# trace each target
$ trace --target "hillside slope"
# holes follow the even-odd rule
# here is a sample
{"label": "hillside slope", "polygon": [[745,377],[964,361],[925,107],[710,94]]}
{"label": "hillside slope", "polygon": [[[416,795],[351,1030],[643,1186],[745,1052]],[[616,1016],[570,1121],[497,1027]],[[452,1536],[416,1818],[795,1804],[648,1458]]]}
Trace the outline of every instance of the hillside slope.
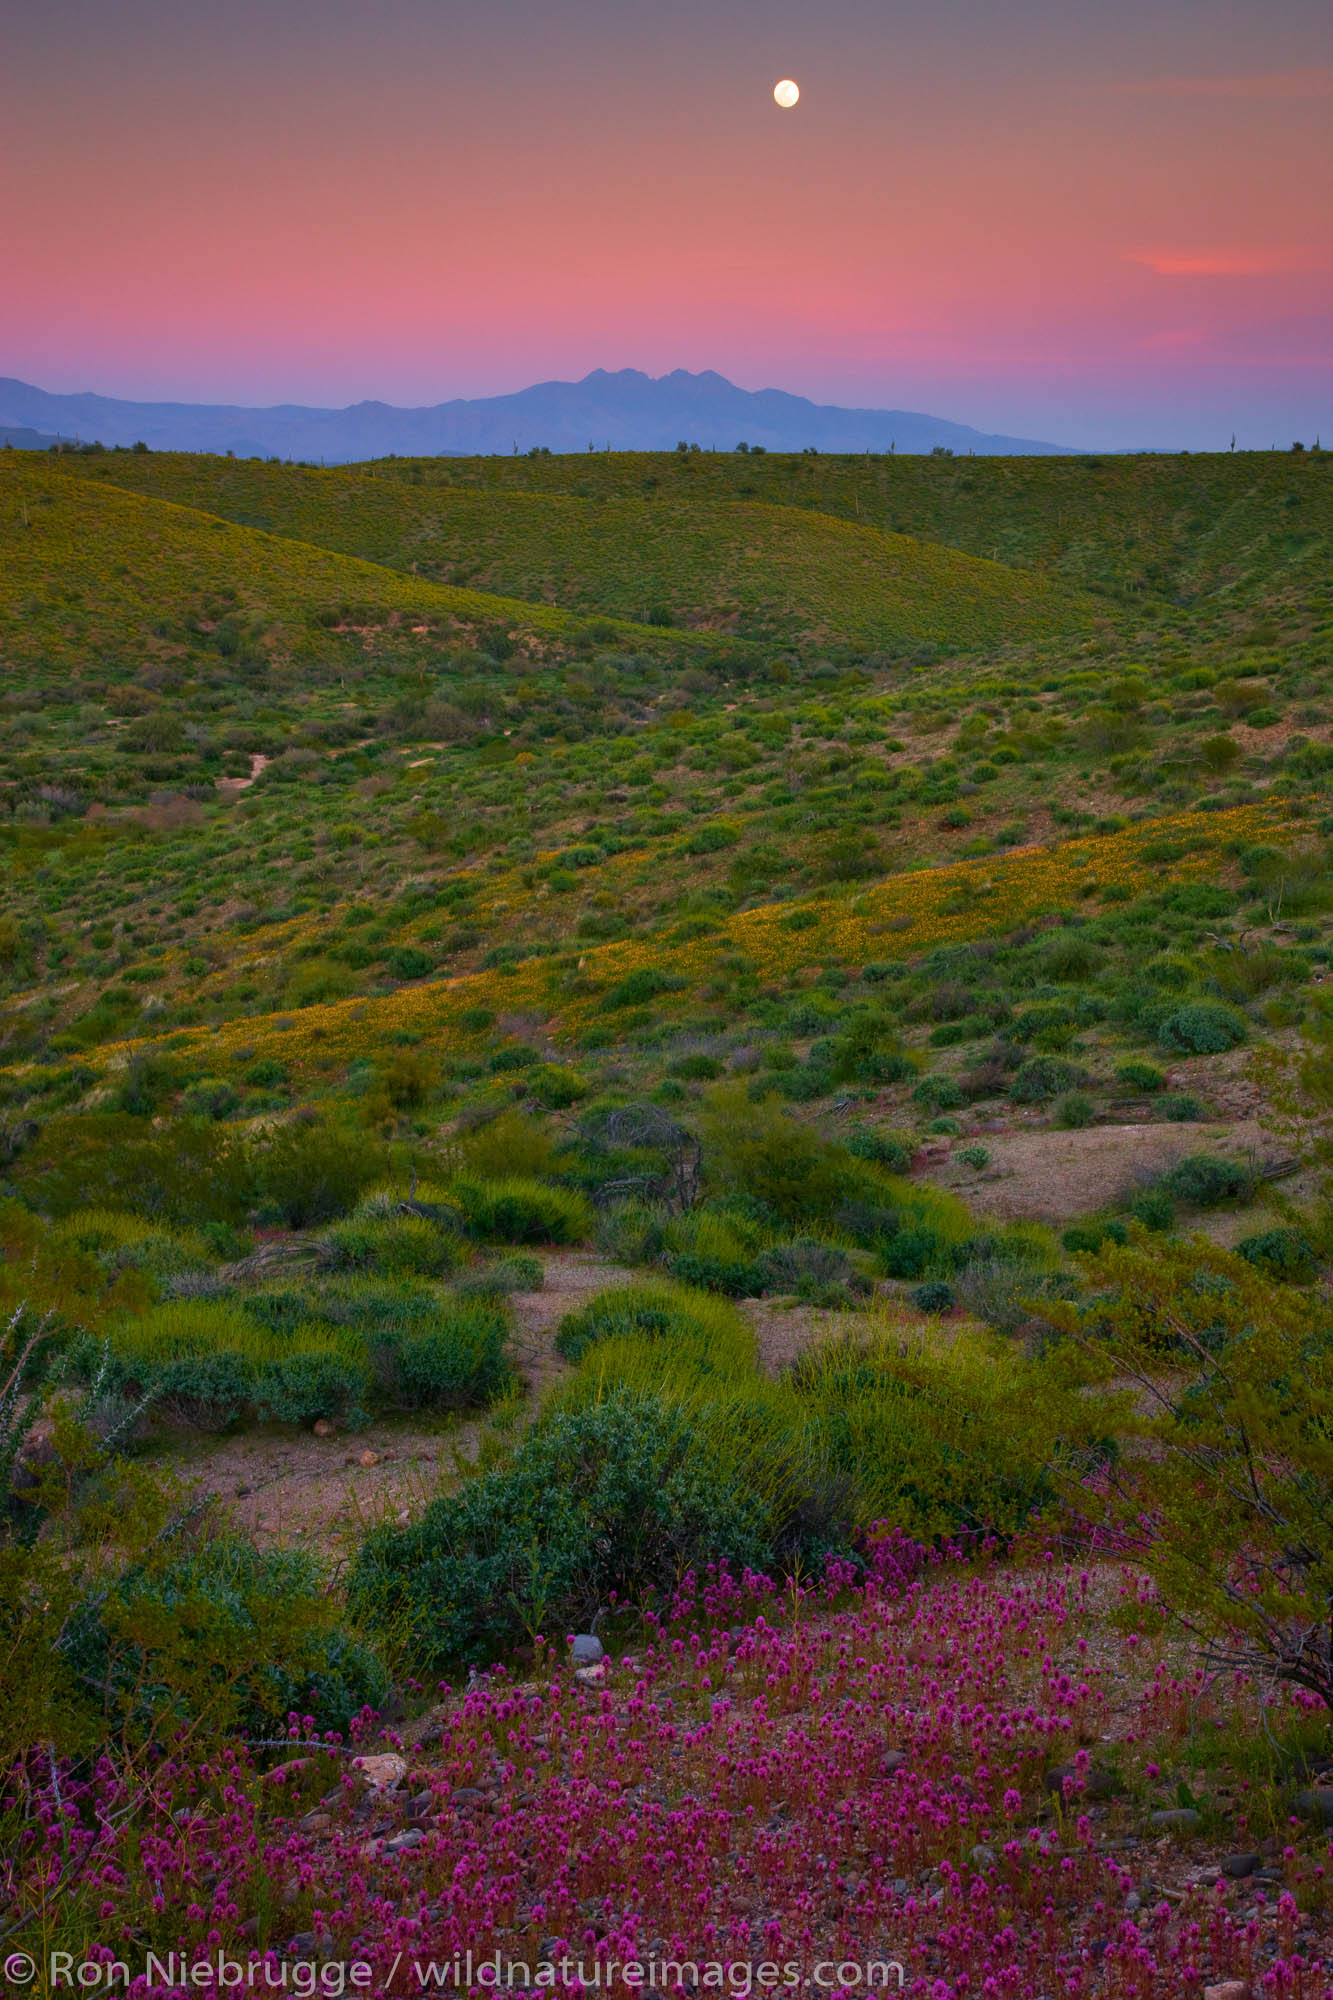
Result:
{"label": "hillside slope", "polygon": [[591,498],[581,493],[478,492],[434,477],[419,484],[366,468],[326,470],[203,457],[149,454],[81,460],[90,475],[216,513],[227,519],[450,584],[646,623],[720,629],[767,642],[841,643],[870,648],[926,642],[953,647],[1016,641],[1087,627],[1092,608],[1049,582],[919,540],[813,510],[725,495],[716,500],[687,495]]}

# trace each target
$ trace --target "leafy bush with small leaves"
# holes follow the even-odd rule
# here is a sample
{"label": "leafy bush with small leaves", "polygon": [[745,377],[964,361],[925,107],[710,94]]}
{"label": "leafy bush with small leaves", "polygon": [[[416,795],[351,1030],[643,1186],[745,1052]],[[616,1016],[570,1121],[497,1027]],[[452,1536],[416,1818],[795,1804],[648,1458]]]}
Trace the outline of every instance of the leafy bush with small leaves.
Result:
{"label": "leafy bush with small leaves", "polygon": [[409,1214],[374,1220],[350,1219],[332,1226],[317,1239],[316,1250],[322,1264],[330,1270],[363,1272],[380,1276],[445,1276],[456,1268],[462,1255],[457,1237],[424,1218]]}
{"label": "leafy bush with small leaves", "polygon": [[1239,1045],[1247,1038],[1245,1019],[1234,1009],[1216,1002],[1196,1001],[1174,1009],[1159,1023],[1157,1034],[1162,1047],[1185,1054],[1221,1053]]}
{"label": "leafy bush with small leaves", "polygon": [[1161,1186],[1172,1199],[1193,1207],[1204,1208],[1246,1198],[1253,1190],[1253,1174],[1239,1162],[1216,1155],[1191,1154],[1180,1161],[1162,1176]]}
{"label": "leafy bush with small leaves", "polygon": [[1063,1095],[1056,1104],[1053,1120],[1059,1128],[1069,1130],[1083,1129],[1095,1122],[1096,1108],[1094,1100],[1086,1092],[1072,1091]]}
{"label": "leafy bush with small leaves", "polygon": [[1164,1087],[1165,1075],[1157,1066],[1140,1060],[1133,1060],[1117,1065],[1115,1076],[1118,1083],[1129,1090],[1146,1093],[1156,1093]]}
{"label": "leafy bush with small leaves", "polygon": [[1082,1081],[1082,1073],[1077,1066],[1063,1058],[1050,1055],[1037,1055],[1026,1060],[1017,1071],[1009,1087],[1009,1096],[1016,1104],[1042,1103],[1071,1090]]}
{"label": "leafy bush with small leaves", "polygon": [[1296,1228],[1280,1227],[1252,1234],[1235,1244],[1236,1254],[1267,1275],[1289,1283],[1310,1284],[1318,1276],[1319,1264],[1317,1253],[1303,1232]]}

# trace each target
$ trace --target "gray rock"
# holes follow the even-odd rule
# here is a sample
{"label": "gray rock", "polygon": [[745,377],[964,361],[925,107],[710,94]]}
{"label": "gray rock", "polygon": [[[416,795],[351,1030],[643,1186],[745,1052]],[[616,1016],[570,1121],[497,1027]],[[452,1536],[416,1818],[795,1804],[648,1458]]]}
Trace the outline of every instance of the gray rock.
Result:
{"label": "gray rock", "polygon": [[1150,1816],[1150,1825],[1157,1829],[1186,1831],[1194,1829],[1200,1824],[1201,1816],[1199,1812],[1190,1808],[1172,1808],[1153,1812]]}
{"label": "gray rock", "polygon": [[573,1638],[571,1646],[571,1657],[576,1668],[597,1665],[604,1658],[604,1650],[601,1640],[594,1634],[579,1634]]}
{"label": "gray rock", "polygon": [[1142,1900],[1136,1891],[1131,1891],[1126,1897],[1124,1906],[1126,1911],[1131,1914],[1139,1911],[1142,1906]]}
{"label": "gray rock", "polygon": [[1252,1875],[1262,1867],[1262,1857],[1257,1853],[1236,1853],[1223,1859],[1220,1872],[1232,1879],[1240,1880]]}
{"label": "gray rock", "polygon": [[1295,1803],[1297,1811],[1305,1818],[1312,1819],[1327,1825],[1333,1825],[1333,1786],[1322,1786],[1298,1792]]}
{"label": "gray rock", "polygon": [[883,1753],[880,1762],[880,1772],[886,1775],[892,1775],[908,1763],[907,1753],[898,1749],[890,1749]]}
{"label": "gray rock", "polygon": [[383,1851],[387,1856],[413,1848],[425,1838],[422,1828],[414,1827],[402,1831],[385,1840]]}
{"label": "gray rock", "polygon": [[971,1848],[969,1858],[973,1867],[980,1871],[990,1869],[996,1865],[996,1855],[994,1849],[986,1844],[980,1843]]}

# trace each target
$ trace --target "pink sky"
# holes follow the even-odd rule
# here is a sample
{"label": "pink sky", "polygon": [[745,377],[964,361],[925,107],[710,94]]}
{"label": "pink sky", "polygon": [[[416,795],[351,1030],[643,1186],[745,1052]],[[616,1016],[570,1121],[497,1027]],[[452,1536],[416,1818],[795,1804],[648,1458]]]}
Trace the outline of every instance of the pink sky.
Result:
{"label": "pink sky", "polygon": [[[1333,22],[1322,0],[1276,0],[1262,12],[1237,0],[1127,0],[1113,13],[1073,0],[1018,0],[1002,14],[983,0],[931,0],[891,16],[879,0],[658,5],[494,0],[484,9],[414,0],[288,4],[48,0],[13,30],[0,173],[0,370],[49,388],[193,401],[432,402],[610,366],[716,368],[748,387],[783,386],[827,401],[926,408],[991,428],[1086,443],[1262,443],[1333,430]],[[790,73],[804,89],[794,113],[772,106],[772,81]]]}

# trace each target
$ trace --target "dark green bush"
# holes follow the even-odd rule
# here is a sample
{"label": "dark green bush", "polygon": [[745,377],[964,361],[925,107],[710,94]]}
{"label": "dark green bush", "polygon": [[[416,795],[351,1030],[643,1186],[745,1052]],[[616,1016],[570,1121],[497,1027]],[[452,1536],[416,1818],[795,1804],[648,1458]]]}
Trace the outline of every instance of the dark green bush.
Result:
{"label": "dark green bush", "polygon": [[427,977],[434,969],[434,961],[429,954],[418,947],[408,945],[397,947],[389,952],[387,960],[388,970],[393,978],[404,981],[410,981]]}
{"label": "dark green bush", "polygon": [[956,1078],[939,1072],[925,1077],[915,1088],[912,1094],[914,1102],[924,1109],[939,1111],[947,1111],[960,1107],[963,1102],[963,1092]]}
{"label": "dark green bush", "polygon": [[1147,1093],[1156,1093],[1164,1087],[1165,1075],[1157,1066],[1140,1060],[1132,1060],[1118,1065],[1115,1074],[1117,1081],[1127,1089]]}
{"label": "dark green bush", "polygon": [[358,1355],[299,1349],[291,1355],[262,1362],[255,1373],[252,1399],[258,1420],[306,1426],[322,1418],[358,1427],[366,1420],[362,1402],[368,1387],[367,1365]]}
{"label": "dark green bush", "polygon": [[1123,1244],[1129,1239],[1125,1223],[1113,1219],[1074,1223],[1062,1235],[1062,1245],[1070,1253],[1094,1254],[1107,1241]]}
{"label": "dark green bush", "polygon": [[598,1606],[672,1588],[684,1568],[725,1561],[733,1568],[762,1567],[769,1552],[764,1507],[698,1453],[693,1429],[682,1413],[653,1397],[621,1390],[594,1406],[548,1418],[528,1436],[508,1464],[470,1480],[457,1494],[435,1501],[411,1527],[375,1529],[363,1544],[352,1573],[348,1597],[357,1614],[411,1638],[419,1658],[435,1666],[485,1661],[503,1652],[526,1632],[555,1636],[587,1625]]}
{"label": "dark green bush", "polygon": [[858,1277],[847,1253],[838,1247],[809,1238],[797,1238],[790,1242],[776,1245],[762,1252],[755,1262],[754,1270],[761,1290],[807,1297],[830,1287],[854,1288]]}
{"label": "dark green bush", "polygon": [[245,1213],[248,1177],[243,1156],[229,1133],[191,1121],[176,1121],[159,1130],[126,1113],[96,1113],[53,1120],[7,1171],[27,1204],[46,1214],[61,1216],[82,1208],[118,1209],[196,1228],[204,1220],[238,1222]]}
{"label": "dark green bush", "polygon": [[1247,1029],[1243,1017],[1232,1008],[1215,1002],[1197,1001],[1174,1009],[1158,1024],[1157,1035],[1164,1048],[1186,1054],[1220,1053],[1235,1047],[1246,1039]]}
{"label": "dark green bush", "polygon": [[945,1280],[932,1280],[916,1288],[911,1295],[913,1304],[922,1311],[933,1314],[949,1311],[955,1303],[955,1294],[952,1286]]}
{"label": "dark green bush", "polygon": [[901,1174],[909,1172],[915,1148],[910,1139],[898,1134],[866,1127],[854,1127],[847,1140],[847,1149],[855,1157],[871,1161],[884,1166],[894,1173]]}
{"label": "dark green bush", "polygon": [[1270,1276],[1288,1283],[1310,1283],[1318,1276],[1319,1261],[1315,1250],[1301,1231],[1294,1228],[1275,1228],[1248,1236],[1236,1244],[1236,1253]]}
{"label": "dark green bush", "polygon": [[494,1180],[465,1176],[458,1179],[453,1187],[469,1229],[482,1239],[511,1243],[566,1243],[582,1241],[592,1232],[593,1214],[585,1197],[576,1191],[523,1176]]}
{"label": "dark green bush", "polygon": [[1131,1201],[1130,1211],[1134,1219],[1148,1229],[1155,1231],[1167,1231],[1173,1226],[1175,1219],[1175,1207],[1170,1195],[1163,1188],[1147,1188]]}
{"label": "dark green bush", "polygon": [[1193,1154],[1183,1159],[1162,1176],[1161,1186],[1170,1197],[1193,1207],[1209,1207],[1248,1196],[1253,1188],[1253,1175],[1241,1163],[1215,1155]]}
{"label": "dark green bush", "polygon": [[668,1074],[686,1080],[708,1081],[717,1079],[722,1073],[722,1065],[715,1058],[703,1053],[693,1053],[678,1058],[670,1064]]}
{"label": "dark green bush", "polygon": [[483,1407],[499,1399],[516,1380],[506,1350],[509,1323],[504,1309],[494,1304],[476,1300],[447,1308],[438,1323],[424,1332],[397,1331],[385,1334],[373,1342],[372,1359],[377,1384],[387,1397],[404,1408],[450,1408]]}
{"label": "dark green bush", "polygon": [[1064,1058],[1048,1055],[1039,1055],[1028,1059],[1018,1069],[1009,1087],[1009,1096],[1015,1103],[1041,1103],[1071,1090],[1083,1080],[1083,1072],[1075,1065]]}
{"label": "dark green bush", "polygon": [[945,1247],[937,1231],[925,1224],[898,1226],[879,1250],[879,1263],[884,1275],[892,1279],[909,1280],[923,1277],[931,1265],[942,1256]]}
{"label": "dark green bush", "polygon": [[1160,1117],[1169,1122],[1196,1122],[1206,1117],[1205,1107],[1199,1099],[1189,1094],[1166,1094],[1159,1102],[1158,1109]]}
{"label": "dark green bush", "polygon": [[748,1260],[730,1260],[689,1251],[672,1252],[664,1261],[666,1269],[672,1278],[681,1283],[735,1298],[755,1296],[765,1288],[755,1262]]}

